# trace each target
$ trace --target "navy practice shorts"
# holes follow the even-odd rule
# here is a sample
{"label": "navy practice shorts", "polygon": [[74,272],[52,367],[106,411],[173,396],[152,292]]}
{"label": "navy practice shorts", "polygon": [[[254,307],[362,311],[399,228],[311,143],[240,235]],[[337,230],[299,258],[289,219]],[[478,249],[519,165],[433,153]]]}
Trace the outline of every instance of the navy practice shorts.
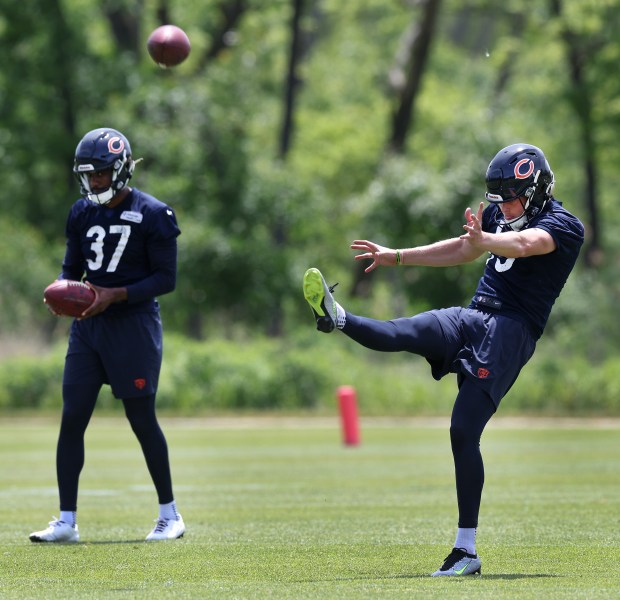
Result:
{"label": "navy practice shorts", "polygon": [[386,352],[406,351],[425,357],[431,366],[433,377],[438,380],[449,373],[456,373],[460,384],[466,376],[488,393],[496,407],[515,381],[521,369],[531,357],[535,349],[536,341],[525,325],[517,320],[500,314],[473,308],[454,307],[423,312],[412,317],[382,321],[359,316],[348,313],[343,333],[370,349]]}
{"label": "navy practice shorts", "polygon": [[71,325],[63,379],[63,385],[78,385],[109,384],[115,397],[124,399],[156,394],[162,359],[162,327],[159,312],[139,313],[106,315],[105,313],[83,320],[74,320]]}
{"label": "navy practice shorts", "polygon": [[445,354],[441,360],[427,359],[431,367],[433,377],[438,380],[451,371],[474,381],[488,393],[497,408],[503,397],[514,383],[520,371],[534,353],[536,342],[526,325],[515,319],[498,314],[471,308],[451,308],[428,311],[439,322],[446,345]]}

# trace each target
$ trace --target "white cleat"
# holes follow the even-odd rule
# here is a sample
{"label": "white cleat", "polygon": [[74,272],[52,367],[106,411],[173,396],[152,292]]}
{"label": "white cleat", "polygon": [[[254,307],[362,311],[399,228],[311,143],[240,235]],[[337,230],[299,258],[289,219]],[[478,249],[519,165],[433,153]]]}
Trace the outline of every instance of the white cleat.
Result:
{"label": "white cleat", "polygon": [[185,525],[181,516],[182,515],[178,515],[178,519],[157,519],[155,527],[146,538],[146,541],[153,541],[177,539],[182,537],[185,532]]}
{"label": "white cleat", "polygon": [[78,525],[72,526],[53,517],[53,520],[49,522],[49,527],[44,530],[31,533],[29,539],[33,542],[64,543],[74,543],[79,541]]}

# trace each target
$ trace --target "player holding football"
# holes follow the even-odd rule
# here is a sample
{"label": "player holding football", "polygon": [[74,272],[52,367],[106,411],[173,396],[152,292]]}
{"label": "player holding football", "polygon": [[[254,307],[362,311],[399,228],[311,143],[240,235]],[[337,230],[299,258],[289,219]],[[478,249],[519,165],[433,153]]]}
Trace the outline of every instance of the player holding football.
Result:
{"label": "player holding football", "polygon": [[95,300],[71,326],[63,378],[63,409],[56,457],[61,516],[50,521],[48,528],[29,535],[32,542],[77,542],[79,538],[76,517],[79,475],[84,464],[84,435],[103,384],[109,384],[115,397],[122,399],[126,415],[143,451],[159,499],[159,515],[154,528],[147,536],[147,541],[179,538],[185,533],[185,525],[174,500],[166,439],[156,419],[155,400],[162,358],[162,326],[156,297],[174,290],[176,283],[177,237],[180,233],[173,210],[150,195],[128,185],[136,164],[127,137],[114,129],[102,128],[87,132],[76,148],[73,170],[80,184],[82,196],[70,209],[66,227],[66,250],[60,278],[80,281],[83,276],[96,293]]}
{"label": "player holding football", "polygon": [[428,245],[403,249],[391,249],[366,240],[355,240],[350,248],[362,251],[355,259],[373,261],[364,271],[369,272],[379,266],[402,265],[444,267],[468,263],[487,253],[488,257],[470,306],[427,311],[409,318],[380,321],[354,315],[344,310],[334,299],[320,272],[312,267],[304,274],[304,294],[314,313],[318,329],[327,333],[337,328],[364,347],[383,352],[406,351],[423,356],[430,364],[433,377],[438,380],[450,372],[457,374],[458,391],[451,418],[450,434],[455,470],[458,511],[458,528],[453,549],[433,576],[462,576],[481,572],[481,561],[476,552],[476,535],[484,475],[479,439],[487,423],[531,356],[547,322],[551,309],[575,264],[584,239],[584,226],[552,196],[554,177],[542,150],[527,144],[513,144],[499,151],[490,163],[486,173],[486,198],[490,204],[485,208],[482,202],[476,211],[466,208],[463,235]]}

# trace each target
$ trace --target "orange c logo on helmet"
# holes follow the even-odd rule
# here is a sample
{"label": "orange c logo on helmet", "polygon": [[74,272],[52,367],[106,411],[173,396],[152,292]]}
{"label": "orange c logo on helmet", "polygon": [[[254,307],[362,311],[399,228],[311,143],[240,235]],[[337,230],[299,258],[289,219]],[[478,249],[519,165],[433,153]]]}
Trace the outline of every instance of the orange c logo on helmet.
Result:
{"label": "orange c logo on helmet", "polygon": [[[525,179],[531,176],[534,170],[534,162],[530,159],[522,159],[515,165],[514,170],[515,177],[518,179]],[[523,172],[524,165],[527,165],[527,171]]]}
{"label": "orange c logo on helmet", "polygon": [[119,137],[111,137],[108,142],[108,149],[111,153],[118,154],[122,152],[124,148],[124,141]]}

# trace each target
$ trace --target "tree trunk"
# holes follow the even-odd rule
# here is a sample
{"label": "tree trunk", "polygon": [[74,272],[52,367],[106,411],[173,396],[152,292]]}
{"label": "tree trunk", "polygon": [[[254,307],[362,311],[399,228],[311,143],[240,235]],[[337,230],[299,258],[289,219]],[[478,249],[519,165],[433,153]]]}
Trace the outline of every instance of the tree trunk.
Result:
{"label": "tree trunk", "polygon": [[199,69],[204,69],[207,65],[218,57],[220,53],[231,45],[231,40],[230,36],[231,32],[237,25],[248,8],[248,4],[247,0],[230,0],[220,3],[219,8],[223,18],[219,27],[212,32],[212,41],[210,46],[207,50],[202,59]]}
{"label": "tree trunk", "polygon": [[137,0],[135,9],[129,10],[115,3],[111,6],[106,3],[102,3],[102,8],[110,23],[113,35],[118,45],[122,50],[132,52],[136,57],[140,56],[143,44],[141,42],[141,19],[143,12],[143,0]]}
{"label": "tree trunk", "polygon": [[[289,58],[284,89],[283,116],[278,145],[278,159],[284,162],[290,148],[294,127],[294,113],[296,94],[300,81],[297,72],[302,53],[301,48],[301,36],[300,23],[304,8],[304,0],[292,0],[292,13],[290,29],[291,39]],[[283,222],[272,223],[271,232],[275,252],[281,252],[288,240],[288,232]],[[274,314],[269,324],[267,333],[273,337],[282,335],[282,321],[279,317],[281,310],[279,298],[274,306]]]}
{"label": "tree trunk", "polygon": [[297,74],[297,69],[301,56],[301,44],[300,21],[304,6],[304,0],[292,0],[293,9],[293,13],[291,21],[291,42],[287,74],[286,79],[284,105],[284,112],[279,143],[278,157],[281,159],[285,158],[290,148],[294,125],[293,119],[296,93],[300,80]]}
{"label": "tree trunk", "polygon": [[[585,184],[584,195],[590,229],[590,235],[585,247],[585,262],[588,267],[593,268],[599,265],[603,256],[600,244],[601,237],[599,217],[597,184],[598,176],[598,165],[596,159],[596,143],[594,139],[593,109],[591,95],[584,72],[589,58],[589,54],[586,48],[590,41],[581,37],[562,22],[561,34],[566,48],[566,54],[572,86],[570,100],[573,106],[579,123]],[[561,22],[563,9],[562,0],[551,0],[551,11]]]}
{"label": "tree trunk", "polygon": [[[427,66],[441,0],[421,0],[421,18],[413,21],[404,37],[403,44],[396,58],[396,63],[389,73],[390,86],[396,93],[396,107],[392,116],[392,129],[387,145],[387,151],[403,155],[406,151],[406,140],[413,130],[415,104],[421,89],[422,80]],[[356,261],[351,291],[351,295],[362,297],[370,296],[375,272],[363,273],[367,265]]]}
{"label": "tree trunk", "polygon": [[421,88],[422,79],[427,66],[431,43],[434,35],[436,22],[441,0],[424,0],[420,2],[422,9],[422,15],[419,22],[415,21],[411,24],[405,36],[402,48],[397,59],[397,63],[390,73],[390,82],[397,95],[397,105],[392,117],[392,129],[391,136],[388,142],[388,149],[399,154],[404,154],[406,147],[406,140],[414,124],[414,107]]}
{"label": "tree trunk", "polygon": [[[64,65],[65,69],[63,76],[58,78],[58,97],[62,104],[62,127],[67,139],[74,141],[78,138],[79,134],[76,129],[76,108],[74,98],[75,86],[73,80],[73,71],[71,67],[75,62],[76,58],[71,44],[65,43],[72,37],[72,32],[66,20],[64,11],[59,0],[52,0],[52,4],[56,7],[53,11],[54,17],[49,21],[49,25],[53,30],[56,39],[64,40],[65,44],[53,44],[49,50],[57,64]],[[72,189],[75,183],[75,177],[69,168],[67,171],[68,189]],[[69,165],[73,162],[73,156],[67,156]]]}

